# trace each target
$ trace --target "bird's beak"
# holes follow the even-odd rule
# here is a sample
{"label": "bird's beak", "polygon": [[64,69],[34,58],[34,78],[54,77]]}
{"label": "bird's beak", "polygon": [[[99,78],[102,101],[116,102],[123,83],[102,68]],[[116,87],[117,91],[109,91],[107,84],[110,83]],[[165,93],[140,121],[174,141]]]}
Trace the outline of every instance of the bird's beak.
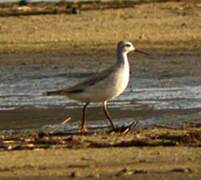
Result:
{"label": "bird's beak", "polygon": [[135,49],[135,53],[136,52],[146,55],[150,56],[152,55],[148,53],[137,49]]}
{"label": "bird's beak", "polygon": [[156,59],[155,58],[153,55],[143,51],[136,49],[135,48],[135,52],[137,52],[141,54],[143,54],[147,56],[152,59]]}

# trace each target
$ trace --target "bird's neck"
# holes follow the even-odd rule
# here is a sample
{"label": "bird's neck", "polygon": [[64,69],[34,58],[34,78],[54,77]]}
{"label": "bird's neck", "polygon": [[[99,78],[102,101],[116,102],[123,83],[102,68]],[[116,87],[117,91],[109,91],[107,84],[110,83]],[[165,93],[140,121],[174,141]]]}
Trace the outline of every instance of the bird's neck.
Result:
{"label": "bird's neck", "polygon": [[121,52],[117,51],[117,64],[120,65],[128,65],[128,60],[127,53],[123,52]]}

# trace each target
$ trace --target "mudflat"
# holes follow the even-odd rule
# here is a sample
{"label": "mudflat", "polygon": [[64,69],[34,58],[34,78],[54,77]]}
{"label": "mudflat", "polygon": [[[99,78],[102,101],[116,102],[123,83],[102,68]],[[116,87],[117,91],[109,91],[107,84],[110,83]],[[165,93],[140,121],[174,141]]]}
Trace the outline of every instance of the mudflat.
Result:
{"label": "mudflat", "polygon": [[55,133],[51,134],[39,133],[20,133],[13,135],[1,135],[0,142],[1,142],[0,149],[0,178],[9,177],[33,179],[35,178],[44,179],[61,179],[73,177],[76,178],[116,178],[120,179],[125,178],[143,179],[144,178],[159,179],[163,177],[167,179],[175,179],[179,178],[186,179],[190,178],[199,179],[201,174],[200,162],[201,156],[200,145],[201,147],[201,130],[200,126],[191,126],[180,129],[175,129],[158,127],[131,131],[127,133],[114,133],[104,132],[81,135],[81,134],[67,134]]}
{"label": "mudflat", "polygon": [[[201,75],[201,63],[200,59],[201,41],[201,5],[198,0],[191,3],[185,1],[177,2],[155,3],[139,4],[132,8],[82,11],[80,15],[48,15],[5,17],[0,17],[0,70],[29,71],[46,71],[50,69],[56,71],[65,68],[71,72],[79,70],[83,72],[92,67],[98,65],[102,68],[113,62],[115,47],[118,40],[127,39],[134,42],[135,46],[152,53],[157,57],[153,66],[149,66],[149,62],[141,57],[135,62],[136,74],[142,73],[146,76],[159,72],[158,78],[188,75],[195,77]],[[0,179],[7,179],[36,179],[64,179],[72,177],[79,178],[101,178],[138,179],[161,179],[162,175],[167,179],[201,179],[200,127],[185,127],[182,129],[154,128],[131,132],[125,135],[121,133],[101,133],[89,135],[45,135],[37,134],[27,135],[21,134],[9,136],[2,134],[0,140]],[[189,57],[191,63],[182,60]],[[7,119],[0,119],[2,122]]]}

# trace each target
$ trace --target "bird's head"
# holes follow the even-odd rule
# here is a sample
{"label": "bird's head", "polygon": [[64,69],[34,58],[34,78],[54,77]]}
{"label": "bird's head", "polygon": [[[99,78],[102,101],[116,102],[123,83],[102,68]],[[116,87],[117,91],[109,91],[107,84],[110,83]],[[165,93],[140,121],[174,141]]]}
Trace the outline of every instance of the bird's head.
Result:
{"label": "bird's head", "polygon": [[126,54],[130,52],[135,50],[135,48],[131,42],[127,41],[120,41],[117,46],[117,50],[120,52],[126,53]]}
{"label": "bird's head", "polygon": [[151,55],[143,51],[136,49],[132,43],[128,41],[120,41],[117,45],[117,51],[120,52],[128,54],[129,52],[133,51],[146,55],[150,56],[148,55]]}

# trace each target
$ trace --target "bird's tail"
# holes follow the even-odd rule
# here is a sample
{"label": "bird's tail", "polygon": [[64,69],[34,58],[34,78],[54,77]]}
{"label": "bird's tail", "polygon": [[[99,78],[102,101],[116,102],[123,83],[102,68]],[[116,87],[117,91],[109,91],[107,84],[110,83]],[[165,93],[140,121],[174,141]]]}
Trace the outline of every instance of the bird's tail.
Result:
{"label": "bird's tail", "polygon": [[56,91],[50,91],[43,93],[43,95],[48,96],[53,96],[62,95],[63,91],[62,90],[58,90]]}

